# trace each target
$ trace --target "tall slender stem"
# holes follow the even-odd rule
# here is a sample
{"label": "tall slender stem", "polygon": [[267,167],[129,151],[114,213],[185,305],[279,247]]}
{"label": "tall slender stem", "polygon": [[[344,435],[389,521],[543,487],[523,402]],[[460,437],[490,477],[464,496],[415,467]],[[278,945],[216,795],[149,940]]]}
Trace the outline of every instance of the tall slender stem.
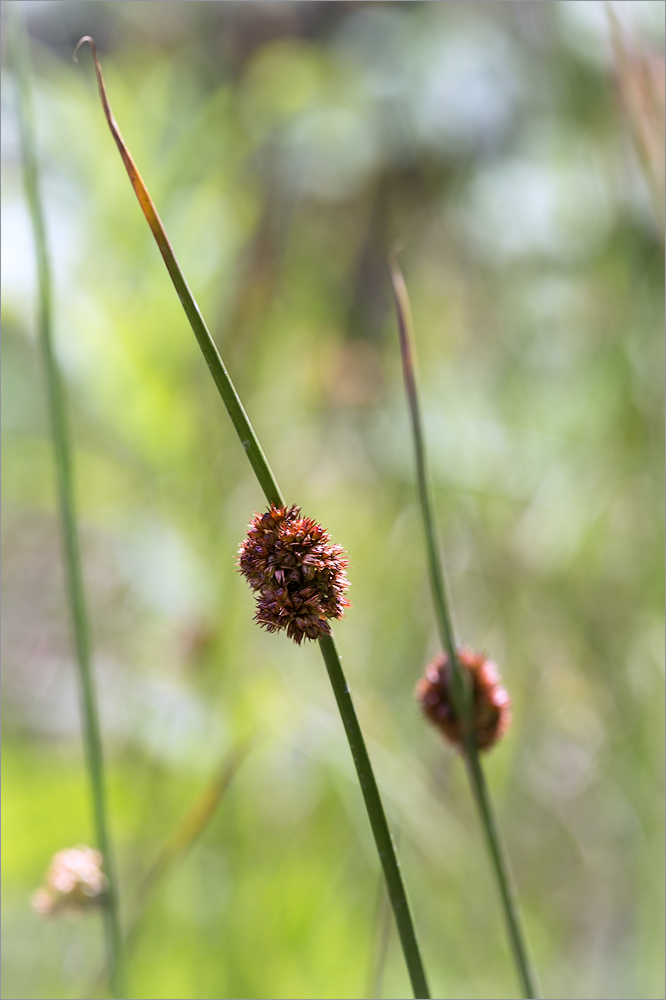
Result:
{"label": "tall slender stem", "polygon": [[444,570],[441,560],[435,519],[433,513],[431,480],[428,470],[415,367],[415,356],[410,306],[404,278],[393,256],[390,256],[389,266],[396,305],[404,378],[410,412],[416,462],[417,484],[424,528],[428,566],[438,628],[443,645],[449,655],[453,670],[452,694],[456,711],[466,723],[465,758],[469,779],[498,888],[516,969],[525,1000],[538,1000],[540,993],[535,972],[529,958],[521,925],[519,909],[511,875],[509,862],[500,838],[498,826],[470,724],[471,692],[456,655],[456,645],[447,602]]}
{"label": "tall slender stem", "polygon": [[92,50],[100,98],[108,125],[119,151],[139,203],[160,251],[171,279],[214,381],[257,478],[269,502],[279,506],[284,504],[284,499],[257,437],[178,262],[154,203],[119,130],[109,103],[94,40],[91,36],[84,36],[77,44],[74,57],[83,43],[88,41]]}
{"label": "tall slender stem", "polygon": [[44,362],[56,472],[64,571],[76,650],[85,750],[96,839],[109,882],[104,908],[110,978],[115,998],[125,997],[117,886],[108,825],[102,748],[94,681],[92,671],[89,633],[74,496],[71,453],[63,390],[53,344],[51,278],[31,114],[29,56],[26,36],[17,4],[12,3],[9,8],[13,62],[16,73],[24,178],[35,242],[39,292],[39,340]]}
{"label": "tall slender stem", "polygon": [[514,960],[524,997],[528,1000],[537,1000],[541,995],[536,972],[528,954],[521,927],[520,912],[510,866],[500,835],[498,825],[476,745],[467,743],[466,762],[471,785],[481,820],[481,825],[500,893],[507,931]]}
{"label": "tall slender stem", "polygon": [[[206,362],[267,501],[284,506],[283,496],[227,371],[182,272],[154,204],[123,139],[110,107],[94,41],[89,35],[79,41],[76,52],[86,40],[91,45],[100,97],[106,119],[144,214],[153,234]],[[391,838],[377,785],[333,635],[321,637],[319,643],[350,746],[384,875],[415,997],[425,1000],[430,996],[420,951],[395,848]]]}
{"label": "tall slender stem", "polygon": [[448,653],[453,673],[452,691],[455,704],[461,718],[469,720],[471,709],[471,696],[470,685],[458,662],[454,632],[449,613],[445,577],[440,552],[437,524],[434,515],[431,480],[428,467],[416,376],[414,342],[409,299],[403,276],[393,256],[388,259],[397,314],[404,381],[410,414],[417,474],[417,489],[421,510],[427,561],[436,620],[441,642]]}
{"label": "tall slender stem", "polygon": [[389,829],[376,781],[333,635],[320,637],[319,643],[349,743],[384,874],[415,996],[421,998],[430,996],[395,847]]}

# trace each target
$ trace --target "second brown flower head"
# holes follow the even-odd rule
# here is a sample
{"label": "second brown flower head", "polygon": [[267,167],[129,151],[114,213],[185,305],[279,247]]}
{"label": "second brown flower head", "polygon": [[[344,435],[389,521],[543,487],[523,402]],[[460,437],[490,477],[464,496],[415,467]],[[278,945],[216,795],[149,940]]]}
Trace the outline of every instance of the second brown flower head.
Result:
{"label": "second brown flower head", "polygon": [[[472,734],[478,750],[488,750],[504,735],[510,724],[511,718],[509,696],[501,681],[495,662],[462,646],[456,651],[460,669],[466,673],[471,683],[472,693]],[[416,693],[425,716],[441,733],[448,741],[464,751],[465,746],[465,728],[455,708],[452,695],[452,673],[448,653],[441,652],[426,668],[425,675],[418,683]]]}
{"label": "second brown flower head", "polygon": [[332,632],[327,620],[343,618],[345,608],[351,606],[344,596],[349,584],[345,573],[348,563],[342,547],[331,543],[329,534],[313,519],[301,517],[301,510],[298,506],[278,507],[272,505],[266,513],[256,515],[249,524],[246,537],[239,549],[239,568],[256,595],[256,621],[270,632],[286,629],[288,635],[299,645],[304,638],[315,639]]}

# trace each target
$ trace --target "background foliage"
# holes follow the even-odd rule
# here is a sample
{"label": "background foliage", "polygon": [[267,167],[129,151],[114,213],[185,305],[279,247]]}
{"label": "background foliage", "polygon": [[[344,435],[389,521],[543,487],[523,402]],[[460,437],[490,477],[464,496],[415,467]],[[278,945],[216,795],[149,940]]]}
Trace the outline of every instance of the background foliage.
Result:
{"label": "background foliage", "polygon": [[[129,916],[142,875],[237,741],[252,737],[251,751],[196,848],[164,874],[146,908],[129,969],[134,997],[373,997],[382,921],[377,863],[348,751],[318,651],[254,628],[252,595],[235,570],[235,550],[262,498],[196,347],[102,118],[88,52],[75,67],[70,56],[81,34],[95,35],[116,117],[286,495],[323,523],[349,553],[352,608],[336,633],[393,823],[436,997],[515,997],[500,913],[460,763],[420,721],[411,693],[437,643],[427,581],[385,254],[398,236],[412,300],[436,497],[460,639],[497,659],[514,702],[514,726],[487,765],[547,997],[663,997],[663,245],[624,104],[602,2],[359,3],[29,3],[38,137],[56,286],[56,333],[76,442],[76,474],[124,912]],[[88,996],[102,957],[99,920],[38,922],[28,902],[55,850],[91,839],[72,656],[64,604],[43,378],[36,350],[33,249],[22,188],[12,72],[5,59],[2,90],[3,390],[3,997]],[[662,87],[664,3],[613,5]],[[409,994],[403,961],[392,930],[381,996]]]}

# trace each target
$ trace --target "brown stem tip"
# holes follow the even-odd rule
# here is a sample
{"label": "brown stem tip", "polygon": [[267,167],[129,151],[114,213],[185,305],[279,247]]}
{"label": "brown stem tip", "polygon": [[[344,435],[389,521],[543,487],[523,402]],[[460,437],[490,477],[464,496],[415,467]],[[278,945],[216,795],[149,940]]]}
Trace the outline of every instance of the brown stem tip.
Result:
{"label": "brown stem tip", "polygon": [[268,512],[255,515],[248,527],[247,535],[239,550],[239,568],[256,595],[256,621],[270,632],[286,629],[287,635],[299,645],[304,638],[315,639],[332,632],[327,620],[342,618],[346,608],[351,606],[344,596],[349,586],[345,571],[348,563],[341,546],[332,544],[328,533],[311,518],[302,518],[299,506],[277,507],[272,504]]}
{"label": "brown stem tip", "polygon": [[[475,742],[479,750],[488,750],[505,734],[511,722],[510,698],[502,683],[497,667],[492,661],[464,647],[457,650],[458,660],[462,669],[469,674],[472,684],[473,714],[472,724]],[[450,690],[451,672],[448,654],[440,653],[426,669],[424,677],[418,682],[416,693],[426,718],[437,727],[447,740],[464,750],[465,738],[464,728],[454,709]]]}

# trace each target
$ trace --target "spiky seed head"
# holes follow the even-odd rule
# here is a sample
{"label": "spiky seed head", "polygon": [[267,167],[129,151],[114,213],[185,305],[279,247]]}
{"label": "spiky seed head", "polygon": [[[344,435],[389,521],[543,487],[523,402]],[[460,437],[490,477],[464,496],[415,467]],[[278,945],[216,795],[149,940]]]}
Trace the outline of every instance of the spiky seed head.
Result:
{"label": "spiky seed head", "polygon": [[[479,750],[488,750],[505,734],[511,722],[510,701],[508,693],[502,684],[498,670],[494,662],[466,648],[456,650],[461,669],[468,673],[472,684],[473,726],[474,739]],[[455,710],[451,694],[451,669],[448,653],[440,653],[426,668],[425,675],[418,683],[416,693],[425,717],[453,744],[464,750],[464,728]]]}
{"label": "spiky seed head", "polygon": [[332,632],[328,620],[342,618],[346,608],[351,606],[344,595],[349,586],[345,570],[349,566],[342,547],[331,543],[329,534],[313,519],[301,517],[301,510],[298,506],[278,507],[272,505],[267,512],[255,515],[248,527],[246,537],[239,549],[239,568],[256,595],[256,621],[269,632],[286,629],[287,635],[299,645],[304,638],[315,639]]}

